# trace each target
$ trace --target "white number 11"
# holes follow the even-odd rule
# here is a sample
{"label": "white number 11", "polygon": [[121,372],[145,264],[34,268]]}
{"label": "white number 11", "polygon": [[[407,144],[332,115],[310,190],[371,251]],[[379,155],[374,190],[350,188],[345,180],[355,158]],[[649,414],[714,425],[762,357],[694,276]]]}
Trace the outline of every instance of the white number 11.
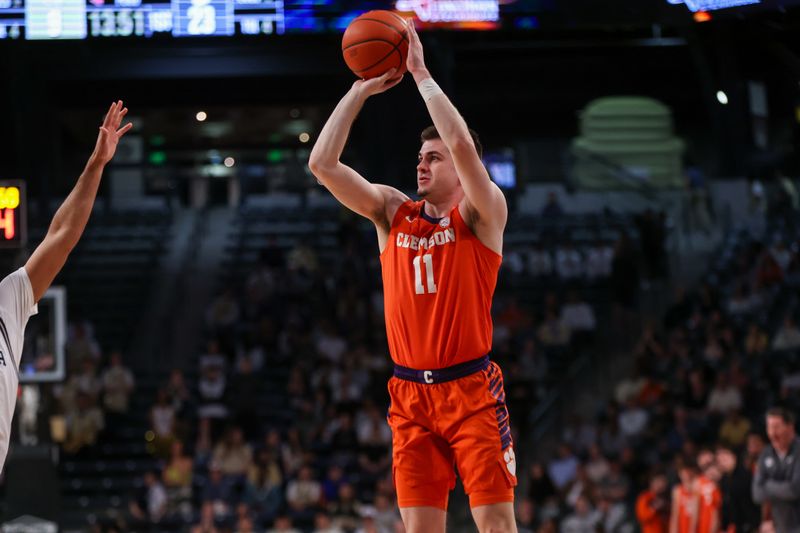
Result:
{"label": "white number 11", "polygon": [[416,256],[413,261],[415,272],[415,290],[416,294],[425,294],[426,292],[422,282],[422,268],[421,261],[424,261],[424,266],[426,274],[427,286],[427,293],[431,294],[438,292],[434,281],[433,268],[433,262],[431,253],[420,256]]}

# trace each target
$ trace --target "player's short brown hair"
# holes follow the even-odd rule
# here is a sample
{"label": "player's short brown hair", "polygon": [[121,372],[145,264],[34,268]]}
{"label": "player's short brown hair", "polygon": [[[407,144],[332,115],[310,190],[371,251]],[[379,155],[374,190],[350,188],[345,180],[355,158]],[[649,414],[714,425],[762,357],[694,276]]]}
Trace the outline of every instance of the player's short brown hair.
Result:
{"label": "player's short brown hair", "polygon": [[[421,132],[420,139],[423,143],[428,140],[441,139],[441,138],[435,126],[431,125]],[[468,127],[468,130],[472,139],[479,157],[482,157],[483,153],[483,148],[476,131]]]}
{"label": "player's short brown hair", "polygon": [[769,409],[766,413],[766,417],[777,417],[781,419],[786,425],[794,426],[795,422],[795,416],[793,412],[783,407],[777,406]]}

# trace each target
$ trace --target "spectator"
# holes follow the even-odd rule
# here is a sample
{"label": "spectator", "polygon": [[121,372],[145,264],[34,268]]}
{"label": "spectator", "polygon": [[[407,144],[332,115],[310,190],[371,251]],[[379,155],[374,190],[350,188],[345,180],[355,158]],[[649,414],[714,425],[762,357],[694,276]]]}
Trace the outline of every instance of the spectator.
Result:
{"label": "spectator", "polygon": [[345,533],[342,529],[334,525],[331,518],[328,514],[320,512],[315,516],[313,533]]}
{"label": "spectator", "polygon": [[215,525],[214,510],[211,502],[204,502],[201,506],[199,522],[194,525],[191,529],[191,533],[218,533],[219,531]]}
{"label": "spectator", "polygon": [[779,532],[793,532],[800,531],[800,465],[800,441],[795,432],[795,416],[787,410],[779,407],[768,410],[766,416],[767,433],[771,444],[760,455],[752,485],[752,495],[755,502],[759,504],[768,503],[771,510],[771,520],[767,519],[761,526],[762,530],[773,530]]}
{"label": "spectator", "polygon": [[553,218],[557,218],[563,215],[564,211],[559,202],[557,194],[552,191],[548,193],[547,201],[542,210],[542,216],[548,219]]}
{"label": "spectator", "polygon": [[561,533],[595,533],[600,522],[600,514],[592,508],[590,501],[586,496],[581,496],[576,503],[574,512],[566,517],[561,526]]}
{"label": "spectator", "polygon": [[783,324],[777,332],[772,342],[772,346],[773,350],[788,350],[800,348],[800,330],[791,316],[787,315],[784,319]]}
{"label": "spectator", "polygon": [[197,413],[199,418],[220,419],[225,419],[228,415],[228,409],[225,403],[225,398],[227,383],[222,367],[216,364],[207,364],[201,369],[202,375],[198,384],[199,400],[199,404]]}
{"label": "spectator", "polygon": [[550,498],[557,494],[556,487],[542,464],[537,461],[530,466],[528,486],[529,488],[529,497],[537,506],[541,506]]}
{"label": "spectator", "polygon": [[726,415],[732,411],[739,411],[743,404],[742,396],[738,388],[730,382],[728,375],[724,372],[720,372],[717,377],[717,382],[715,386],[711,391],[708,398],[707,410],[712,413],[717,413],[722,415]]}
{"label": "spectator", "polygon": [[536,515],[536,508],[534,503],[529,499],[521,499],[516,502],[516,517],[517,533],[533,533],[537,530]]}
{"label": "spectator", "polygon": [[545,319],[540,326],[538,330],[538,337],[541,343],[547,347],[564,347],[569,343],[570,337],[570,331],[556,313],[556,311],[547,311]]}
{"label": "spectator", "polygon": [[765,353],[769,346],[769,339],[765,332],[755,323],[751,323],[749,327],[747,336],[745,340],[745,354],[753,356],[758,356]]}
{"label": "spectator", "polygon": [[158,524],[164,516],[167,508],[167,495],[165,490],[159,481],[156,473],[152,471],[148,471],[144,476],[144,482],[141,490],[135,499],[130,502],[129,506],[129,510],[134,519],[140,523],[147,524]]}
{"label": "spectator", "polygon": [[99,362],[102,354],[100,347],[94,336],[93,327],[87,321],[78,321],[68,328],[67,340],[65,345],[65,349],[67,360],[75,364],[80,365],[85,361]]}
{"label": "spectator", "polygon": [[233,492],[231,484],[225,479],[220,468],[216,463],[212,462],[209,466],[208,472],[209,474],[201,498],[203,504],[210,504],[215,520],[226,520],[232,513]]}
{"label": "spectator", "polygon": [[169,379],[165,387],[169,403],[171,404],[175,413],[181,416],[184,406],[190,401],[190,394],[185,382],[183,372],[179,369],[173,369],[170,373]]}
{"label": "spectator", "polygon": [[322,503],[322,493],[321,484],[313,478],[313,472],[309,466],[303,466],[299,471],[297,477],[288,483],[286,491],[286,499],[292,514],[296,517],[303,518],[311,520]]}
{"label": "spectator", "polygon": [[567,302],[563,307],[561,311],[561,320],[568,329],[572,332],[594,332],[596,325],[596,321],[593,309],[588,303],[581,299],[577,291],[570,291],[567,298]]}
{"label": "spectator", "polygon": [[171,445],[175,437],[175,413],[173,407],[168,401],[168,397],[165,390],[160,389],[157,394],[155,405],[151,408],[150,415],[150,428],[154,436],[152,443],[151,452],[160,457],[165,458],[169,455]]}
{"label": "spectator", "polygon": [[333,521],[335,525],[347,531],[352,531],[358,526],[360,513],[362,504],[356,500],[355,491],[352,485],[348,483],[344,483],[339,488],[337,498],[328,504],[328,512],[333,517]]}
{"label": "spectator", "polygon": [[268,529],[266,533],[301,533],[299,530],[294,528],[292,522],[291,518],[286,516],[281,516],[275,520],[271,529]]}
{"label": "spectator", "polygon": [[270,522],[275,519],[283,503],[283,483],[284,479],[282,469],[273,449],[263,448],[257,453],[255,462],[249,467],[245,489],[245,499],[259,514],[262,520]]}
{"label": "spectator", "polygon": [[215,448],[213,453],[212,460],[218,467],[228,482],[232,484],[242,484],[245,477],[253,464],[253,455],[251,446],[245,442],[242,430],[238,427],[234,427],[229,429],[223,439]]}
{"label": "spectator", "polygon": [[100,432],[104,429],[105,423],[103,413],[94,403],[90,395],[80,392],[77,396],[77,406],[66,415],[67,438],[63,446],[64,451],[69,454],[75,454],[96,444]]}
{"label": "spectator", "polygon": [[170,514],[179,514],[185,517],[191,517],[192,513],[191,504],[193,472],[193,460],[183,451],[183,443],[176,439],[172,443],[169,459],[162,473],[162,480],[167,494],[168,504],[168,510]]}
{"label": "spectator", "polygon": [[104,406],[107,413],[112,413],[119,414],[128,412],[129,402],[129,397],[133,390],[135,385],[134,378],[132,372],[123,365],[122,354],[118,351],[113,351],[110,356],[110,366],[104,372],[101,379],[103,391],[103,396]]}
{"label": "spectator", "polygon": [[719,484],[722,497],[721,520],[720,525],[722,531],[748,532],[757,530],[760,523],[760,510],[753,502],[750,494],[753,475],[741,465],[736,455],[731,447],[722,445],[717,448],[716,455],[716,463],[722,475]]}
{"label": "spectator", "polygon": [[579,462],[572,452],[568,445],[562,443],[558,448],[558,457],[550,461],[548,468],[548,474],[554,485],[558,490],[562,490],[575,479]]}
{"label": "spectator", "polygon": [[614,252],[613,248],[605,243],[598,243],[587,250],[585,264],[585,275],[590,282],[601,278],[607,278],[611,275]]}
{"label": "spectator", "polygon": [[668,486],[666,477],[662,474],[656,474],[650,477],[649,488],[638,495],[636,506],[636,514],[642,533],[667,533],[669,524],[670,506],[667,492]]}
{"label": "spectator", "polygon": [[738,410],[731,410],[725,417],[720,427],[719,434],[719,439],[722,444],[738,449],[743,445],[751,429],[751,425],[748,419],[742,416]]}

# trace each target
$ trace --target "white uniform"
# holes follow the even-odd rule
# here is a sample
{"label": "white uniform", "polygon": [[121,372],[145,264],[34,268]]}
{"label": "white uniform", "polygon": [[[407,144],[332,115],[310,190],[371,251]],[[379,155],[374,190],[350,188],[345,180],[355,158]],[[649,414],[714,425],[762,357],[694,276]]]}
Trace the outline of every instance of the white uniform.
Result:
{"label": "white uniform", "polygon": [[4,465],[10,442],[11,427],[16,401],[19,378],[19,366],[23,345],[25,327],[30,317],[36,314],[37,310],[30,280],[24,268],[20,268],[0,281],[0,403],[0,452],[0,471]]}

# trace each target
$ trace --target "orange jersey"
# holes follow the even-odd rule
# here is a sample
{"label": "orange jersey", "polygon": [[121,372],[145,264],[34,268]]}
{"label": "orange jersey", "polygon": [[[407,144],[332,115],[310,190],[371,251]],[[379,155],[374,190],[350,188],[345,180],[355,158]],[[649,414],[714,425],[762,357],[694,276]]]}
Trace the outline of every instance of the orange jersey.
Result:
{"label": "orange jersey", "polygon": [[[695,492],[689,492],[683,486],[679,486],[678,493],[678,504],[679,508],[678,529],[679,533],[709,533],[719,529],[719,511],[722,501],[721,494],[715,483],[707,478],[700,476],[695,482]],[[692,519],[696,513],[696,522]],[[695,523],[695,530],[690,528]]]}
{"label": "orange jersey", "polygon": [[639,522],[642,533],[667,533],[668,529],[668,517],[666,512],[653,508],[653,503],[657,496],[654,492],[647,490],[639,495],[636,504],[636,515]]}
{"label": "orange jersey", "polygon": [[410,200],[399,207],[391,226],[387,244],[381,256],[387,336],[390,353],[395,364],[415,369],[439,369],[482,357],[490,352],[493,329],[490,310],[502,257],[481,243],[464,222],[457,205],[448,216],[438,220],[425,216],[422,211],[424,203]]}

